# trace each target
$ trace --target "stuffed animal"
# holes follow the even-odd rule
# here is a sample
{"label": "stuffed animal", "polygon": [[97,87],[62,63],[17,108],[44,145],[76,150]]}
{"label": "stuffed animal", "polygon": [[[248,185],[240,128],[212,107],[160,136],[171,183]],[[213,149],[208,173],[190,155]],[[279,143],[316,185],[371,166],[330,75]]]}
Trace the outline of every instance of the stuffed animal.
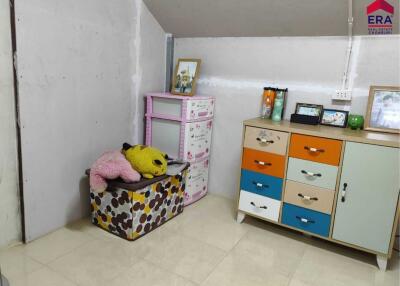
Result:
{"label": "stuffed animal", "polygon": [[110,151],[105,153],[99,158],[95,162],[92,166],[90,170],[90,186],[93,191],[99,193],[103,192],[107,189],[107,184],[106,179],[115,179],[119,177],[127,183],[132,183],[140,180],[141,176],[138,172],[134,170],[123,154],[119,151]]}
{"label": "stuffed animal", "polygon": [[155,176],[160,176],[165,174],[167,170],[167,162],[168,156],[156,148],[148,146],[140,145],[136,145],[132,146],[128,143],[124,143],[122,152],[135,170],[142,174],[142,176],[149,179]]}

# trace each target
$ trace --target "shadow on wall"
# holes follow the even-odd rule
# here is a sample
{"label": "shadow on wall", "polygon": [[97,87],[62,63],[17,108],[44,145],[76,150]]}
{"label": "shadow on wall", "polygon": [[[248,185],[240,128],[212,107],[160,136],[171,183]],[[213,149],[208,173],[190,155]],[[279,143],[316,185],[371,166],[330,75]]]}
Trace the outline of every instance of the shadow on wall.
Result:
{"label": "shadow on wall", "polygon": [[[67,221],[71,221],[75,219],[76,217],[76,212],[79,212],[83,214],[83,218],[89,216],[90,212],[90,194],[89,177],[87,176],[82,176],[79,182],[79,197],[78,197],[72,202],[71,203],[69,208],[69,212],[67,216]],[[80,210],[75,209],[79,205],[80,209]]]}

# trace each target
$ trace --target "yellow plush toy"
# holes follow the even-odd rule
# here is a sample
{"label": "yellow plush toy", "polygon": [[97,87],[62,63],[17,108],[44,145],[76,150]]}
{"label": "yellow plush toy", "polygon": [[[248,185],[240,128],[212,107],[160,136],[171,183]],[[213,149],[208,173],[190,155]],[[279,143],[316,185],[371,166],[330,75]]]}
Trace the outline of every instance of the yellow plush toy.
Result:
{"label": "yellow plush toy", "polygon": [[124,143],[122,151],[126,158],[130,163],[135,170],[142,174],[143,177],[150,179],[156,176],[160,176],[165,174],[167,170],[167,160],[168,156],[164,153],[157,149],[153,147],[141,145],[136,145],[132,146],[128,143]]}

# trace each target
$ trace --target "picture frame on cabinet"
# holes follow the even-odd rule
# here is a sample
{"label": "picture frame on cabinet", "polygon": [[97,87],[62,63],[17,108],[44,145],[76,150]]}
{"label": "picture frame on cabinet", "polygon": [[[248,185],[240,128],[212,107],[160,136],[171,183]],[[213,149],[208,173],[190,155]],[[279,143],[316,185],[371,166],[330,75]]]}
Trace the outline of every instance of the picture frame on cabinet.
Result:
{"label": "picture frame on cabinet", "polygon": [[178,59],[178,61],[175,70],[172,84],[171,93],[177,95],[192,96],[195,94],[197,81],[199,74],[200,67],[201,63],[201,59]]}
{"label": "picture frame on cabinet", "polygon": [[320,105],[304,103],[297,103],[295,113],[299,115],[313,116],[317,116],[320,117],[324,106]]}
{"label": "picture frame on cabinet", "polygon": [[369,96],[368,101],[365,124],[365,130],[385,132],[392,133],[400,133],[400,86],[370,86]]}
{"label": "picture frame on cabinet", "polygon": [[331,109],[323,109],[321,116],[321,119],[320,124],[323,125],[338,127],[342,128],[346,128],[348,119],[349,113],[348,111],[339,110]]}

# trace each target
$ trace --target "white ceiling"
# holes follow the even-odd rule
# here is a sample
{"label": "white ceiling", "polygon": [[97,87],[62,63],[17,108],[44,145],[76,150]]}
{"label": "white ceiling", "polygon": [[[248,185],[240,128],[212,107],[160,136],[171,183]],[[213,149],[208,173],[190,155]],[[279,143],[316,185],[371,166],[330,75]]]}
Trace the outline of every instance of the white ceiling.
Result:
{"label": "white ceiling", "polygon": [[[227,37],[254,36],[332,36],[347,34],[348,0],[144,0],[147,6],[166,32],[171,33],[176,37],[214,37],[223,36]],[[365,14],[366,6],[374,0],[354,0],[353,8],[355,21],[354,26],[355,34],[367,34],[367,18]],[[386,0],[390,3],[395,5],[396,14],[399,10],[399,0]],[[398,13],[395,25],[395,32],[398,33]]]}

